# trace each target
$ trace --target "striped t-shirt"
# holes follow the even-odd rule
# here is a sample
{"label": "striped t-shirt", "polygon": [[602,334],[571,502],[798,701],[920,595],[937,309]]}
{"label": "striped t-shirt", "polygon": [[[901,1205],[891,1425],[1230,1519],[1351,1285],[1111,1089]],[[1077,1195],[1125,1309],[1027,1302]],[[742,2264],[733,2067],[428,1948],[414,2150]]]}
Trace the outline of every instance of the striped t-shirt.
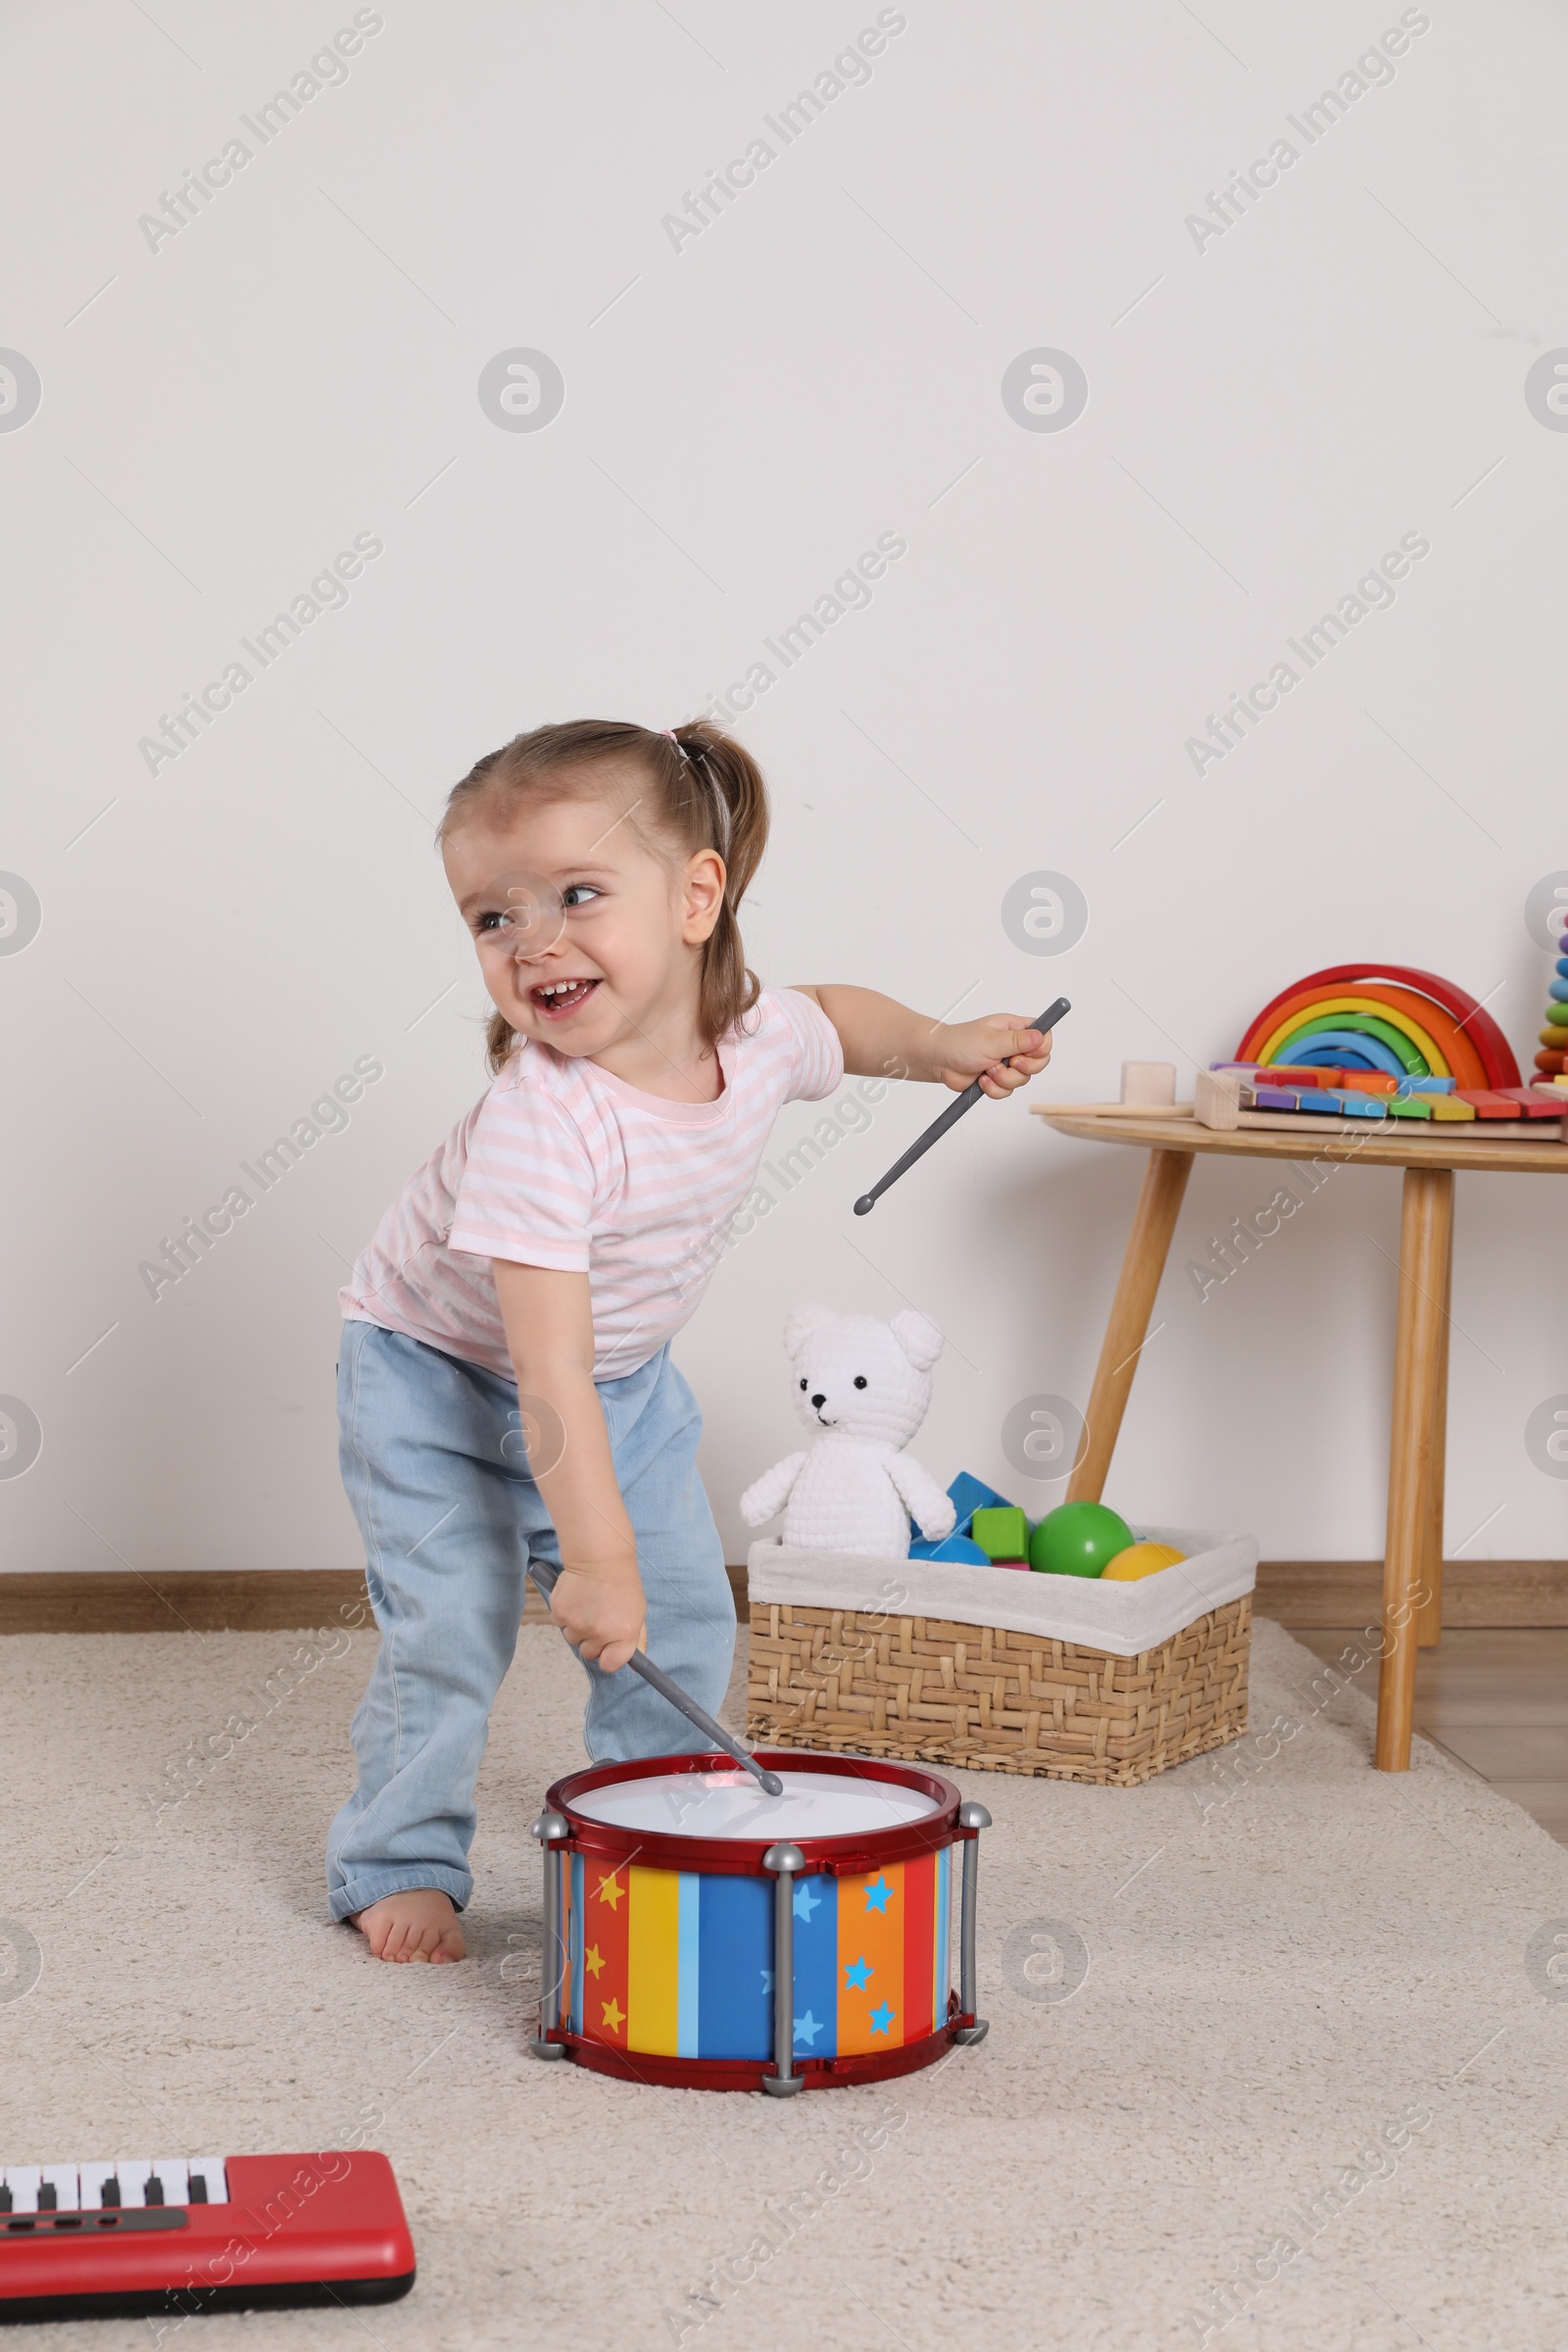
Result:
{"label": "striped t-shirt", "polygon": [[824,1099],[845,1073],[838,1034],[812,1000],[786,989],[764,992],[751,1014],[717,1043],[724,1089],[711,1103],[679,1102],[645,1093],[587,1060],[527,1041],[392,1203],[338,1298],[346,1320],[367,1320],[510,1377],[513,1370],[489,1261],[495,1258],[589,1274],[597,1380],[624,1376],[651,1358],[689,1320],[754,1183],[777,1110],[789,1101]]}

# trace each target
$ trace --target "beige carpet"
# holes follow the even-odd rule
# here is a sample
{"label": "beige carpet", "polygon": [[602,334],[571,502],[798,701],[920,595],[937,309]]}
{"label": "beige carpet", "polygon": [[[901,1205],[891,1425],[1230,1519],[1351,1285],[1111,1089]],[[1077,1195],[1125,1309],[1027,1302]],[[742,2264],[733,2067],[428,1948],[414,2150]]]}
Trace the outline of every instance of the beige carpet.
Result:
{"label": "beige carpet", "polygon": [[[179,2352],[212,2345],[634,2348],[686,2344],[710,2352],[1199,2345],[1445,2352],[1560,2346],[1568,2332],[1564,2100],[1568,2005],[1548,1996],[1540,1933],[1568,1920],[1568,1854],[1519,1811],[1422,1742],[1407,1778],[1371,1772],[1366,1683],[1328,1697],[1316,1660],[1270,1623],[1256,1629],[1252,1740],[1130,1792],[973,1776],[997,1822],[983,1843],[980,1959],[988,2042],[899,2083],[773,2101],[625,2086],[524,2050],[536,1971],[539,1861],[525,1831],[548,1780],[579,1763],[577,1671],[551,1631],[527,1630],[485,1763],[470,1964],[446,1970],[382,1968],[322,1916],[321,1829],[348,1785],[347,1720],[368,1665],[366,1637],[299,1649],[292,1636],[14,1638],[0,1644],[0,1913],[37,1940],[42,1972],[29,1992],[0,1981],[0,2161],[380,2144],[396,2162],[420,2262],[413,2297],[386,2309],[190,2320]],[[146,2322],[55,2329],[50,2343],[150,2347]],[[216,1760],[177,1806],[167,1772],[216,1734]]]}

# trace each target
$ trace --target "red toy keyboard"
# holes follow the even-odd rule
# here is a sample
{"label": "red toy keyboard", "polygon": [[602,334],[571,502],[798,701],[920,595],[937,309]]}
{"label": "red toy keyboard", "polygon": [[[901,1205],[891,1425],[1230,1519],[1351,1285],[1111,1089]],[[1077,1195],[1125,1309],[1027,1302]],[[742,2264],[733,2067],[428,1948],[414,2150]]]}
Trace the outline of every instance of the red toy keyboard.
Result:
{"label": "red toy keyboard", "polygon": [[0,2171],[0,2323],[106,2315],[182,2318],[206,2311],[313,2303],[362,2304],[394,2300],[410,2290],[416,2275],[414,2249],[391,2166],[379,2152],[328,2152],[10,2167]]}

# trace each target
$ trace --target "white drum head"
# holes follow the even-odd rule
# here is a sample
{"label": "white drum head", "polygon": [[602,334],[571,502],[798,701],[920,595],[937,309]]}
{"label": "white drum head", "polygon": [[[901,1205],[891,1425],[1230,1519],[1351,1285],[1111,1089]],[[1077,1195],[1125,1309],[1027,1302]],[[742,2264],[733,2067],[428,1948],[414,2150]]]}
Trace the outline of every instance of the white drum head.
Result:
{"label": "white drum head", "polygon": [[898,1782],[858,1778],[848,1773],[782,1772],[783,1794],[770,1798],[751,1774],[740,1770],[652,1775],[592,1788],[571,1799],[572,1810],[594,1821],[635,1831],[700,1838],[750,1840],[790,1840],[876,1833],[929,1817],[940,1810],[939,1800]]}

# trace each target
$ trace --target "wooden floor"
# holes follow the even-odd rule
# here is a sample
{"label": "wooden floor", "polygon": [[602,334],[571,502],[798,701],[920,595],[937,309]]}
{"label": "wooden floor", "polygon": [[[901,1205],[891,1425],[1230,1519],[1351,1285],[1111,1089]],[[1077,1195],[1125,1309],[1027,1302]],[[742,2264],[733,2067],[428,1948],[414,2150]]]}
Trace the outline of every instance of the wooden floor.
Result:
{"label": "wooden floor", "polygon": [[[1558,1840],[1568,1844],[1568,1628],[1521,1630],[1446,1630],[1440,1646],[1419,1650],[1414,1728],[1528,1812]],[[1291,1626],[1293,1637],[1325,1660],[1332,1660],[1355,1633]]]}

